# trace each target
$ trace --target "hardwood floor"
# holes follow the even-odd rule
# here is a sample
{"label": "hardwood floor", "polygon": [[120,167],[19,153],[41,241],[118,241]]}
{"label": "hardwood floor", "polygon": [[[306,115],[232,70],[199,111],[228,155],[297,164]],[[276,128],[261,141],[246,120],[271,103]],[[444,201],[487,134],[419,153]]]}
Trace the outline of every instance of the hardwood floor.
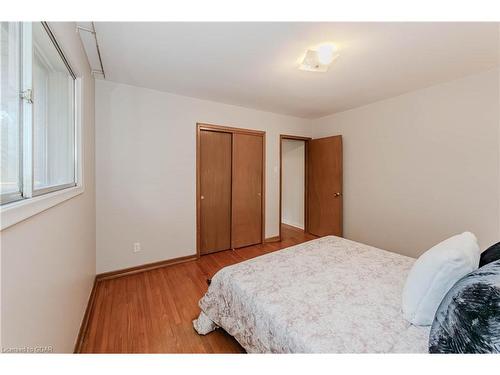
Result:
{"label": "hardwood floor", "polygon": [[81,349],[82,353],[243,353],[243,349],[234,338],[220,329],[205,336],[197,335],[192,326],[192,322],[199,314],[198,302],[207,289],[207,278],[211,278],[217,271],[223,267],[316,238],[293,227],[282,225],[282,241],[251,246],[234,250],[229,250],[203,256],[197,260],[113,279],[99,281],[96,286],[94,307],[90,313],[89,321]]}

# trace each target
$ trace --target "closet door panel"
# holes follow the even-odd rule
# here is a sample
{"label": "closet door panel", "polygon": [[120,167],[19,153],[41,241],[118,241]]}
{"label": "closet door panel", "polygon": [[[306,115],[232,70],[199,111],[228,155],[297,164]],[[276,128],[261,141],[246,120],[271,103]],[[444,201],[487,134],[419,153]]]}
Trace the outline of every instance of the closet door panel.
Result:
{"label": "closet door panel", "polygon": [[229,133],[201,130],[200,133],[200,203],[201,207],[200,214],[200,254],[206,254],[231,248],[231,183],[232,135]]}
{"label": "closet door panel", "polygon": [[237,248],[256,244],[262,242],[262,215],[263,203],[262,199],[263,169],[262,165],[263,159],[263,137],[249,134],[235,133],[233,136],[233,165],[232,169],[233,173],[232,182],[232,230],[231,234],[232,244],[232,248]]}

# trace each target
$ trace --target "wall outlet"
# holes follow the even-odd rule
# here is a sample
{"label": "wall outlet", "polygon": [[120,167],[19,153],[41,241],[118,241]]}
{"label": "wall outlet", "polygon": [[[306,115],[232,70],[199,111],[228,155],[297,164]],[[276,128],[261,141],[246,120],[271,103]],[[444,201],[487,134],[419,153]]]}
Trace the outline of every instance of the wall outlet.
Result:
{"label": "wall outlet", "polygon": [[134,243],[133,248],[133,252],[136,253],[141,251],[141,244],[139,242],[135,242],[137,243]]}

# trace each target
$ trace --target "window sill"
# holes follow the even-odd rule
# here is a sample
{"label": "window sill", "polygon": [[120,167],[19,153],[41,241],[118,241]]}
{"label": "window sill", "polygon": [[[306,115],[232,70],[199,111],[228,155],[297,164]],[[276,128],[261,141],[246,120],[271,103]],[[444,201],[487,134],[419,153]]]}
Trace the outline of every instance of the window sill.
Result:
{"label": "window sill", "polygon": [[27,199],[11,203],[1,207],[0,210],[1,217],[0,224],[0,231],[5,229],[22,221],[74,197],[84,192],[83,186],[76,186],[74,187],[68,188],[32,198]]}

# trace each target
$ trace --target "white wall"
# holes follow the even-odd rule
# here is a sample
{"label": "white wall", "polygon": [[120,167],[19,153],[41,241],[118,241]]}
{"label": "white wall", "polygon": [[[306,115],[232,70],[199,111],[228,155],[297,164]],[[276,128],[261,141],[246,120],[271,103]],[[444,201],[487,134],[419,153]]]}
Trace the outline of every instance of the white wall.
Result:
{"label": "white wall", "polygon": [[483,249],[499,239],[499,76],[499,70],[487,72],[431,87],[313,121],[314,137],[342,134],[344,151],[344,233],[347,238],[416,257],[435,243],[455,233],[468,230],[476,234]]}
{"label": "white wall", "polygon": [[95,275],[95,201],[94,178],[94,82],[74,23],[51,23],[52,29],[77,75],[83,78],[84,97],[83,120],[82,126],[84,147],[83,156],[85,192],[73,198],[6,229],[1,232],[1,266],[2,344],[3,348],[21,347],[50,346],[57,352],[72,352],[88,300]]}
{"label": "white wall", "polygon": [[[477,234],[483,248],[498,239],[500,226],[499,209],[499,154],[498,71],[489,71],[316,120],[306,120],[206,101],[105,81],[96,81],[97,273],[104,272],[195,253],[195,124],[202,122],[263,130],[267,131],[266,158],[266,237],[277,236],[279,228],[279,134],[291,134],[317,137],[342,134],[344,146],[344,228],[346,237],[400,253],[417,256],[435,243],[455,233],[470,230]],[[134,242],[141,242],[142,251],[136,254],[132,251]]]}
{"label": "white wall", "polygon": [[299,228],[304,229],[304,199],[305,177],[305,141],[297,140],[283,139],[282,144],[282,222]]}
{"label": "white wall", "polygon": [[[97,223],[97,273],[193,254],[196,252],[196,172],[195,168],[196,142],[196,123],[201,122],[262,130],[266,131],[266,220],[265,235],[270,238],[279,234],[279,134],[307,135],[309,128],[303,125],[307,122],[302,119],[175,95],[148,89],[98,80],[96,84],[96,175]],[[141,242],[142,252],[133,253],[133,242]]]}

